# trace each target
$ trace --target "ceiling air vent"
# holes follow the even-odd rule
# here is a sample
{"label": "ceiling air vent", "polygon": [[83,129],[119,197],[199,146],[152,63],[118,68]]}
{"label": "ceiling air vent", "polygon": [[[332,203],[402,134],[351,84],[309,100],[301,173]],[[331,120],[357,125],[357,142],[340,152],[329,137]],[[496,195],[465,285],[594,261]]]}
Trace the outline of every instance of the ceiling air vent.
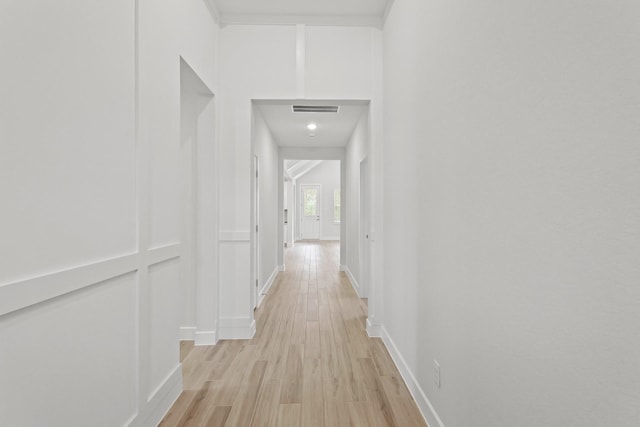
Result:
{"label": "ceiling air vent", "polygon": [[294,113],[338,113],[339,109],[339,106],[310,106],[292,105],[292,109]]}

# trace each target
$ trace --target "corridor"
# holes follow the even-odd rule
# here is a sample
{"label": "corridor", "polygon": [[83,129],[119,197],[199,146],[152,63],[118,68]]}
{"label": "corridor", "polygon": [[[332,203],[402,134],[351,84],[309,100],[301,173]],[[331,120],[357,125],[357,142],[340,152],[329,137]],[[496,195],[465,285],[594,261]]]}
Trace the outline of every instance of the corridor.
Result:
{"label": "corridor", "polygon": [[339,272],[339,242],[301,243],[285,252],[287,271],[281,272],[260,308],[256,310],[257,333],[252,340],[221,341],[215,346],[191,347],[184,342],[182,347],[184,391],[163,420],[161,426],[373,426],[425,426],[423,418],[380,339],[368,338],[364,328],[367,307],[357,296],[343,273]]}
{"label": "corridor", "polygon": [[[640,426],[640,61],[640,1],[207,0],[19,1],[0,1],[0,237],[0,427],[142,427],[212,425],[371,426],[506,427]],[[329,161],[339,162],[339,183],[320,174]],[[286,245],[314,237],[322,243]]]}

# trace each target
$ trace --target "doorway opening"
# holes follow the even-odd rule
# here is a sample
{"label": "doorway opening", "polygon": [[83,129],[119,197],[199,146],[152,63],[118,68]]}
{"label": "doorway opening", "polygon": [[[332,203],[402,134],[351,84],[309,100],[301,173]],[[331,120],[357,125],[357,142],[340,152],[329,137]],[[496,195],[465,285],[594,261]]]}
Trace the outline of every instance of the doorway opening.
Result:
{"label": "doorway opening", "polygon": [[196,345],[213,345],[216,340],[215,334],[217,314],[217,222],[215,159],[215,106],[213,93],[186,61],[180,57],[180,176],[181,238],[180,275],[182,308],[181,312],[180,329],[181,349],[189,348],[192,343]]}
{"label": "doorway opening", "polygon": [[342,205],[341,200],[342,194],[341,187],[342,183],[341,160],[284,160],[284,183],[283,192],[285,196],[283,208],[291,219],[291,227],[285,223],[284,241],[287,247],[296,242],[305,240],[326,241],[341,241],[341,217]]}
{"label": "doorway opening", "polygon": [[344,201],[345,195],[344,162],[343,153],[337,150],[331,151],[315,150],[316,158],[309,159],[302,155],[304,151],[290,148],[280,151],[280,188],[279,201],[282,223],[279,253],[280,271],[286,271],[284,251],[301,242],[337,242],[340,249],[340,268],[343,269],[346,250],[344,246],[344,232],[346,225],[343,220],[346,214]]}
{"label": "doorway opening", "polygon": [[[252,299],[259,306],[277,277],[277,272],[287,270],[284,252],[300,243],[331,241],[339,242],[339,269],[345,273],[358,293],[366,288],[357,284],[361,279],[361,254],[368,256],[359,239],[364,232],[360,224],[359,207],[364,201],[360,199],[361,179],[360,162],[367,156],[370,143],[370,102],[366,100],[299,100],[252,100],[252,154],[259,157],[260,176],[259,182],[252,182],[251,204],[260,208],[258,216],[252,218],[252,227],[257,226],[259,235],[252,237],[251,264],[252,273],[251,288]],[[334,173],[331,181],[321,175],[324,169],[332,169]],[[258,295],[254,294],[258,278]],[[259,201],[254,197],[259,191]]]}

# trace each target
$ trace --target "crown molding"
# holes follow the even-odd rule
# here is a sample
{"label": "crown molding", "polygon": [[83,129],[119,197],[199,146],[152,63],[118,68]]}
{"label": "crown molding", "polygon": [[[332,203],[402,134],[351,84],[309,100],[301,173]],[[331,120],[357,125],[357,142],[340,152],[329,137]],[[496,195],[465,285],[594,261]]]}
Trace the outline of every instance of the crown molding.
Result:
{"label": "crown molding", "polygon": [[219,9],[217,5],[214,0],[204,0],[204,2],[208,9],[215,22],[220,25],[221,19],[221,14]]}
{"label": "crown molding", "polygon": [[391,11],[395,0],[388,0],[384,11],[382,20],[381,24],[382,28],[386,22],[389,15]]}
{"label": "crown molding", "polygon": [[[261,14],[224,14],[220,16],[220,25],[292,25],[303,24],[313,26],[343,26],[372,27],[381,29],[383,25],[383,18],[377,15],[283,15]],[[208,0],[209,3],[214,0]]]}

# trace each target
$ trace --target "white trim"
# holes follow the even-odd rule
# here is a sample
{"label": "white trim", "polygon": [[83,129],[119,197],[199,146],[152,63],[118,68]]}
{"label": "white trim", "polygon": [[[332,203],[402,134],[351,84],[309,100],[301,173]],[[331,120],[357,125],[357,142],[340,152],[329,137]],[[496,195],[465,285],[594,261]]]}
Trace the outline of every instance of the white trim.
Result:
{"label": "white trim", "polygon": [[445,427],[437,413],[416,379],[412,372],[385,328],[381,326],[381,336],[384,343],[410,392],[417,404],[423,417],[429,426],[434,426]]}
{"label": "white trim", "polygon": [[[252,175],[251,192],[252,196],[251,209],[251,215],[252,215],[250,228],[251,232],[250,265],[250,287],[249,287],[251,306],[254,310],[257,306],[259,297],[258,286],[261,275],[261,235],[259,228],[261,220],[260,213],[260,178],[259,174],[260,168],[260,157],[254,152],[252,159]],[[255,152],[255,142],[252,134],[252,143],[253,149]],[[259,111],[254,111],[255,115],[260,115]],[[254,127],[252,124],[252,133]]]}
{"label": "white trim", "polygon": [[348,26],[369,27],[382,28],[383,21],[381,16],[373,15],[366,16],[358,15],[288,15],[266,14],[222,14],[220,21],[222,25],[293,25],[302,24],[318,26]]}
{"label": "white trim", "polygon": [[391,11],[395,0],[387,0],[387,2],[383,16],[382,21],[382,25],[381,29],[383,29],[389,15]]}
{"label": "white trim", "polygon": [[251,339],[255,335],[256,327],[255,320],[248,317],[244,318],[238,317],[233,318],[220,318],[219,323],[219,334],[218,339]]}
{"label": "white trim", "polygon": [[194,341],[195,339],[195,334],[197,329],[194,325],[193,327],[181,327],[179,328],[180,332],[180,340],[183,341]]}
{"label": "white trim", "polygon": [[130,254],[96,262],[36,277],[0,285],[0,316],[88,287],[137,270],[139,262],[139,254]]}
{"label": "white trim", "polygon": [[216,331],[196,331],[194,335],[195,346],[206,346],[215,345],[217,342]]}
{"label": "white trim", "polygon": [[251,235],[250,231],[246,231],[219,231],[219,242],[251,242]]}
{"label": "white trim", "polygon": [[143,413],[139,414],[129,425],[147,426],[158,425],[171,408],[173,404],[178,398],[182,392],[183,387],[182,382],[182,365],[178,364],[162,383],[158,386],[147,400],[147,404],[143,406]]}
{"label": "white trim", "polygon": [[346,271],[347,267],[346,265],[340,265],[339,267],[339,271],[344,272]]}
{"label": "white trim", "polygon": [[381,337],[382,333],[381,326],[376,324],[373,324],[370,319],[371,318],[367,318],[366,321],[366,330],[369,337]]}
{"label": "white trim", "polygon": [[285,265],[279,265],[278,267],[278,271],[283,272],[287,271],[286,270],[286,269]]}
{"label": "white trim", "polygon": [[[138,412],[135,412],[123,425],[128,427],[135,426],[137,425],[137,421],[139,417],[139,416]],[[137,411],[137,407],[136,406],[136,411]]]}
{"label": "white trim", "polygon": [[181,243],[175,243],[160,247],[152,248],[148,250],[148,265],[150,266],[173,259],[177,258],[181,256]]}
{"label": "white trim", "polygon": [[[95,262],[31,278],[14,281],[0,286],[0,316],[35,305],[60,296],[83,289],[138,270],[141,260],[139,252]],[[146,253],[146,265],[150,266],[180,257],[181,246],[178,242],[164,246],[150,249]]]}
{"label": "white trim", "polygon": [[319,240],[324,241],[340,241],[340,237],[338,236],[332,236],[324,237],[324,236],[319,239]]}
{"label": "white trim", "polygon": [[278,267],[276,267],[268,279],[264,286],[260,289],[258,297],[257,306],[259,308],[261,304],[269,290],[275,281],[276,278],[279,272],[280,271]]}
{"label": "white trim", "polygon": [[354,277],[348,266],[345,266],[344,272],[345,272],[354,290],[359,297],[361,297],[360,292],[360,286],[356,279]]}
{"label": "white trim", "polygon": [[306,86],[305,77],[306,55],[306,29],[304,24],[297,24],[296,27],[296,97],[302,100],[305,96],[305,90]]}
{"label": "white trim", "polygon": [[221,15],[219,9],[216,4],[214,0],[203,0],[216,24],[219,24]]}

